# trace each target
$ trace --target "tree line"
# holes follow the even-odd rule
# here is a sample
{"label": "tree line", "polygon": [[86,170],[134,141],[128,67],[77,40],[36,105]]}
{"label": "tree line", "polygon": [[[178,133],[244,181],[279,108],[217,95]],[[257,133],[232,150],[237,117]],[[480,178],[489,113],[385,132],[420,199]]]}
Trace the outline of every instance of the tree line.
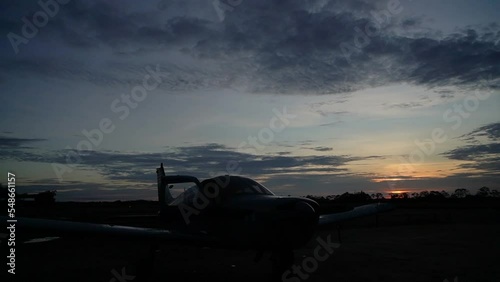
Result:
{"label": "tree line", "polygon": [[487,187],[483,186],[473,195],[467,188],[460,188],[456,189],[451,193],[443,190],[441,191],[426,191],[416,192],[388,193],[388,197],[385,197],[381,192],[369,194],[362,191],[353,193],[347,192],[338,195],[320,196],[308,195],[307,197],[320,202],[328,201],[341,202],[365,202],[380,201],[419,200],[443,201],[449,199],[470,199],[493,198],[500,198],[500,192],[495,189],[491,189]]}

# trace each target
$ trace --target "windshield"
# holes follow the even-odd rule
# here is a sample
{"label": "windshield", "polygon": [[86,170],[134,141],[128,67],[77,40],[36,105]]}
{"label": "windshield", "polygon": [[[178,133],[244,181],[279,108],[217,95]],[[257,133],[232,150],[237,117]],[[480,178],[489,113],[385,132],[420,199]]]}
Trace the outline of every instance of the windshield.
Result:
{"label": "windshield", "polygon": [[182,203],[188,204],[193,202],[193,200],[195,197],[199,192],[198,186],[197,185],[193,185],[184,192],[174,199],[170,204],[171,205],[178,205]]}
{"label": "windshield", "polygon": [[[237,176],[220,176],[218,177],[205,180],[200,184],[203,187],[204,195],[212,195],[217,194],[213,197],[221,196],[223,198],[230,197],[236,195],[274,195],[271,191],[261,184],[251,179]],[[197,185],[193,185],[171,202],[170,205],[178,205],[183,203],[186,204],[191,205],[195,199],[199,196],[200,190]],[[217,193],[214,188],[214,187],[217,187]]]}
{"label": "windshield", "polygon": [[235,184],[235,194],[258,194],[273,195],[273,193],[271,192],[265,187],[259,183],[253,180],[246,178],[240,178],[240,183]]}
{"label": "windshield", "polygon": [[[224,196],[246,194],[252,194],[271,195],[275,195],[265,187],[259,183],[251,179],[237,176],[230,176],[229,179],[225,176],[219,176],[219,177],[207,180],[202,183],[203,187],[211,186],[211,184],[216,184],[220,189],[220,193]],[[215,183],[219,183],[218,185]]]}

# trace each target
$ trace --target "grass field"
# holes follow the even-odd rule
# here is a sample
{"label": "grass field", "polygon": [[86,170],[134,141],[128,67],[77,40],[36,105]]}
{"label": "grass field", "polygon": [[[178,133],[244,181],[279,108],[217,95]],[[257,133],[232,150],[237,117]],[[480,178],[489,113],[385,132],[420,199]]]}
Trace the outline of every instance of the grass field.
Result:
{"label": "grass field", "polygon": [[[374,216],[353,220],[342,225],[340,246],[324,260],[315,265],[305,264],[309,271],[303,271],[301,275],[289,275],[286,281],[344,281],[349,282],[388,281],[401,282],[405,281],[440,282],[445,280],[465,282],[500,281],[500,210],[492,208],[448,206],[413,206],[400,206],[397,210],[379,215],[377,228]],[[255,252],[211,249],[187,246],[163,245],[155,256],[154,263],[150,263],[150,247],[148,242],[130,242],[119,240],[105,240],[85,238],[61,238],[50,242],[18,245],[16,252],[16,278],[20,281],[143,281],[147,278],[151,281],[269,281],[271,274],[270,254],[266,254],[259,262],[254,262]],[[79,219],[88,218],[102,221],[98,214],[116,215],[134,211],[145,214],[154,210],[150,203],[91,204],[87,203],[70,213],[64,204],[48,212],[54,217],[63,212]],[[296,251],[295,265],[304,267],[304,261],[314,255],[314,249],[318,246],[317,237],[325,239],[329,236],[338,242],[338,229],[320,232],[303,248]],[[18,234],[18,240],[26,240],[39,234]],[[36,212],[43,213],[35,208],[29,208],[24,211],[26,216]]]}

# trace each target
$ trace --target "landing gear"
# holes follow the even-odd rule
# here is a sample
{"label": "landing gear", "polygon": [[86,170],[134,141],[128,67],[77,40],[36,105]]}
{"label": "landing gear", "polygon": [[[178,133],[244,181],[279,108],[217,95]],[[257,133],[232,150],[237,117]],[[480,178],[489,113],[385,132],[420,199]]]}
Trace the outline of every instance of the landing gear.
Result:
{"label": "landing gear", "polygon": [[273,252],[271,257],[272,265],[272,280],[270,281],[280,281],[282,280],[282,276],[285,271],[291,269],[292,266],[294,262],[294,253],[292,249],[280,249],[282,250],[277,250]]}

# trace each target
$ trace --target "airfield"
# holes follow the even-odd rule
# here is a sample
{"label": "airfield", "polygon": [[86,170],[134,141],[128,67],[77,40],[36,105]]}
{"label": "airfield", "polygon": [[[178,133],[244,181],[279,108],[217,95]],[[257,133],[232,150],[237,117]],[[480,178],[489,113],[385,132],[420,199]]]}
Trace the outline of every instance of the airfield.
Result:
{"label": "airfield", "polygon": [[[295,263],[302,271],[300,275],[290,274],[285,281],[334,281],[353,282],[384,281],[405,282],[414,281],[431,282],[456,281],[465,282],[500,281],[500,209],[491,205],[466,206],[458,204],[439,203],[431,205],[399,205],[398,209],[378,215],[378,226],[375,215],[342,223],[340,245],[330,254],[323,250],[322,254],[329,254],[323,261],[310,262],[319,243],[316,239],[339,241],[337,228],[320,232],[304,247],[296,251]],[[125,241],[120,239],[72,238],[60,238],[42,243],[18,244],[16,251],[16,279],[7,281],[209,281],[271,281],[271,270],[270,254],[265,254],[260,261],[254,262],[255,252],[224,250],[167,244],[162,245],[152,261],[149,242]],[[129,214],[153,214],[157,207],[152,202],[123,202],[119,203],[55,203],[56,207],[48,208],[26,207],[21,216],[37,216],[49,218],[59,218],[63,215],[74,220],[82,220],[141,226],[154,226],[154,221],[139,219],[132,220],[114,217]],[[41,236],[40,234],[18,234],[18,242]],[[106,214],[106,219],[99,215]]]}

